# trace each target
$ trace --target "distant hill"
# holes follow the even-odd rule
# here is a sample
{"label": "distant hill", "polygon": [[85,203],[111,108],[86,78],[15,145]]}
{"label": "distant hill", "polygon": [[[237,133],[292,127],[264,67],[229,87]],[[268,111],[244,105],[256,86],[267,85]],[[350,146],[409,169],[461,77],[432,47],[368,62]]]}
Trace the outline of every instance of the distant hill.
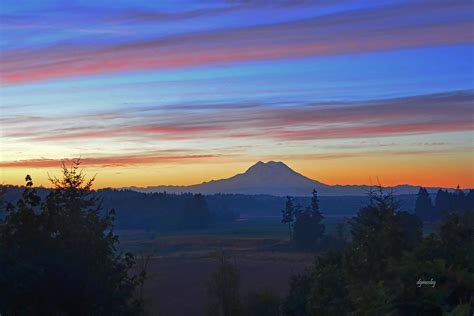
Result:
{"label": "distant hill", "polygon": [[[226,179],[216,180],[188,186],[153,186],[144,188],[134,187],[126,188],[141,192],[156,192],[181,193],[188,192],[192,193],[213,194],[219,193],[230,194],[243,194],[250,195],[263,194],[277,196],[309,196],[313,189],[317,189],[320,196],[361,196],[366,195],[370,191],[371,187],[366,185],[337,185],[331,186],[309,178],[295,171],[282,162],[270,161],[266,163],[259,161],[251,167],[245,172]],[[408,194],[416,194],[420,186],[404,185],[400,185],[393,187],[387,188],[397,195]],[[438,188],[426,188],[433,194]]]}

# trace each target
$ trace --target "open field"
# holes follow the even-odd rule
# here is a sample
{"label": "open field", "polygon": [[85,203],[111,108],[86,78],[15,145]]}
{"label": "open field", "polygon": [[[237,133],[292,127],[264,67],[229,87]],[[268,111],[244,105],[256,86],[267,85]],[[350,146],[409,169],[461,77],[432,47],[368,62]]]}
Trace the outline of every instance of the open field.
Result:
{"label": "open field", "polygon": [[[290,276],[302,271],[311,264],[314,258],[314,253],[304,253],[295,251],[288,246],[288,227],[280,223],[280,217],[257,217],[253,218],[244,218],[231,223],[219,224],[204,230],[195,230],[164,232],[137,230],[118,231],[121,243],[118,250],[133,252],[140,259],[147,255],[151,256],[148,268],[149,277],[145,284],[145,296],[148,308],[153,315],[204,315],[207,299],[207,284],[212,273],[217,267],[216,253],[223,251],[233,259],[241,271],[242,293],[250,289],[268,288],[283,297],[287,290]],[[325,219],[326,231],[330,234],[334,232],[337,224],[347,221],[347,218],[330,217]],[[427,233],[435,228],[428,225],[425,229]]]}
{"label": "open field", "polygon": [[[204,258],[155,258],[150,261],[148,269],[150,276],[145,285],[145,296],[147,307],[152,314],[169,315],[205,315],[205,311],[207,299],[207,286],[209,278],[217,266],[217,260],[210,257]],[[242,292],[252,288],[268,288],[283,297],[288,287],[288,278],[293,274],[303,271],[311,262],[311,257],[294,254],[294,258],[271,257],[271,255],[253,258],[249,256],[235,258],[236,265],[239,267],[241,275],[241,286]]]}
{"label": "open field", "polygon": [[[197,253],[207,253],[218,250],[245,251],[283,250],[284,246],[288,243],[288,226],[281,224],[280,217],[251,217],[240,219],[234,222],[217,224],[207,229],[201,230],[191,230],[164,232],[158,232],[147,230],[125,230],[116,232],[120,237],[120,250],[130,251],[136,254],[150,254],[156,256],[163,256]],[[326,231],[329,233],[334,232],[335,228],[338,223],[344,222],[347,218],[337,217],[325,219]]]}
{"label": "open field", "polygon": [[[280,223],[280,217],[260,217],[258,218],[246,218],[230,223],[220,224],[205,230],[158,233],[151,231],[134,230],[117,232],[120,236],[120,250],[134,252],[139,258],[144,255],[152,255],[148,267],[149,277],[145,285],[145,296],[149,310],[154,315],[159,312],[163,315],[204,315],[207,299],[207,283],[212,273],[217,267],[216,253],[223,251],[233,259],[241,272],[241,288],[243,293],[250,289],[268,288],[283,297],[287,290],[290,276],[302,271],[312,263],[314,254],[296,252],[288,248],[288,227]],[[333,231],[336,224],[342,220],[340,219],[326,219],[327,231]]]}

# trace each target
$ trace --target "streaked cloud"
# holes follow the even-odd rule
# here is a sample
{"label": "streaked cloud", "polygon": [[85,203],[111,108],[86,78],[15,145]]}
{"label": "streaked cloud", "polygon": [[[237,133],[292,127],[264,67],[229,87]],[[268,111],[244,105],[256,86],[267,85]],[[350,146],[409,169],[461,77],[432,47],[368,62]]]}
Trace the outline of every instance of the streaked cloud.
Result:
{"label": "streaked cloud", "polygon": [[116,41],[109,39],[105,42],[90,43],[76,42],[60,43],[46,47],[7,50],[2,57],[2,73],[0,77],[4,83],[10,84],[66,77],[154,69],[170,69],[194,66],[249,61],[359,53],[441,45],[449,45],[473,43],[474,37],[471,31],[474,26],[472,16],[466,13],[472,8],[470,1],[458,1],[449,5],[436,2],[415,3],[402,3],[394,5],[335,13],[324,16],[282,23],[212,30],[139,40],[129,39],[125,42],[120,36]]}
{"label": "streaked cloud", "polygon": [[467,119],[463,122],[446,123],[442,122],[424,123],[411,124],[383,125],[373,126],[367,127],[361,126],[345,128],[325,129],[315,129],[293,130],[284,131],[275,133],[275,137],[287,140],[310,140],[327,139],[356,138],[381,137],[388,135],[421,134],[466,131],[474,130],[472,120]]}
{"label": "streaked cloud", "polygon": [[[140,155],[120,155],[105,157],[99,157],[81,158],[81,165],[85,166],[114,167],[133,165],[142,165],[162,163],[186,163],[187,161],[204,160],[206,159],[219,157],[222,155],[203,154],[205,155],[175,155],[144,154]],[[30,159],[28,160],[21,160],[4,162],[0,162],[0,167],[5,168],[58,168],[63,163],[70,164],[72,160],[68,159]]]}
{"label": "streaked cloud", "polygon": [[[116,116],[100,112],[88,115],[87,125],[72,126],[82,121],[80,117],[37,117],[29,122],[31,132],[23,132],[25,122],[14,117],[9,122],[4,136],[12,138],[23,138],[30,141],[41,142],[53,141],[68,142],[75,139],[82,141],[87,139],[102,138],[119,141],[125,137],[132,137],[138,140],[156,138],[167,140],[214,138],[220,139],[233,138],[270,138],[290,140],[347,139],[381,137],[393,135],[418,134],[425,134],[474,130],[472,118],[472,103],[474,93],[470,91],[462,92],[350,103],[320,103],[285,106],[256,104],[252,106],[226,105],[197,105],[193,108],[178,106],[136,109],[132,112],[122,115],[119,121],[115,121]],[[60,123],[57,127],[52,121]]]}
{"label": "streaked cloud", "polygon": [[22,183],[26,169],[47,185],[46,172],[60,165],[61,160],[81,156],[87,169],[104,175],[100,186],[117,186],[165,184],[189,184],[233,175],[257,160],[286,160],[307,175],[327,183],[367,183],[368,175],[385,176],[391,184],[412,183],[429,185],[474,186],[472,174],[473,100],[474,20],[471,1],[388,0],[216,1],[102,1],[83,0],[79,3],[60,1],[23,2],[3,0],[0,15],[0,183]]}

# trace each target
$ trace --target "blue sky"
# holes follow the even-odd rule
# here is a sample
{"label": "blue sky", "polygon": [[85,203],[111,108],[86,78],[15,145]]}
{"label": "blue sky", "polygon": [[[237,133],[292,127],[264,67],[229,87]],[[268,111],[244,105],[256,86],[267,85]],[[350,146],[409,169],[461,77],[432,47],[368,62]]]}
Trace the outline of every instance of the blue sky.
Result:
{"label": "blue sky", "polygon": [[[330,183],[366,183],[370,177],[379,176],[388,184],[408,183],[429,185],[474,186],[472,97],[473,93],[473,4],[469,1],[307,1],[159,1],[32,1],[24,3],[3,0],[0,9],[1,85],[0,92],[2,133],[0,162],[2,182],[20,184],[26,169],[34,168],[41,184],[46,184],[46,175],[62,160],[80,156],[88,169],[102,172],[101,186],[172,184],[189,184],[232,175],[257,160],[283,160],[300,171],[318,180]],[[410,165],[404,172],[394,172],[393,164]],[[425,177],[415,174],[421,167]],[[440,167],[446,172],[435,173]]]}

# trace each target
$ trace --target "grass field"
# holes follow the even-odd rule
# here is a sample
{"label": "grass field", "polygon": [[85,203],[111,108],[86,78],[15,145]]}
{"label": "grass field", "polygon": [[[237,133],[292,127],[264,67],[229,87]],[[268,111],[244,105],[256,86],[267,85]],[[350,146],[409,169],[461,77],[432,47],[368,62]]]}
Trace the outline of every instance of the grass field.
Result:
{"label": "grass field", "polygon": [[120,251],[130,251],[138,255],[139,263],[144,255],[151,255],[148,267],[148,277],[144,287],[145,291],[146,306],[151,315],[205,315],[207,296],[207,285],[212,273],[217,267],[216,252],[225,251],[240,269],[242,294],[251,289],[268,288],[281,297],[286,293],[290,276],[303,270],[310,265],[314,255],[288,251],[288,227],[280,223],[280,218],[248,218],[229,223],[216,225],[205,230],[187,231],[161,232],[137,230],[116,231],[120,238]]}
{"label": "grass field", "polygon": [[[289,278],[294,274],[302,271],[312,263],[315,254],[297,252],[288,247],[288,226],[281,223],[279,217],[258,217],[253,218],[245,218],[229,223],[215,225],[205,230],[162,232],[135,230],[117,231],[121,241],[119,251],[131,251],[140,258],[146,255],[152,256],[148,268],[149,277],[145,284],[146,305],[152,315],[204,315],[207,299],[207,283],[212,273],[217,267],[216,253],[223,251],[228,254],[239,268],[241,273],[242,294],[251,289],[268,288],[283,298],[287,290]],[[344,219],[338,218],[328,218],[325,224],[328,232],[334,231],[336,224]]]}
{"label": "grass field", "polygon": [[[155,256],[199,252],[197,253],[210,252],[217,250],[253,250],[257,251],[266,250],[275,250],[279,249],[288,242],[288,226],[281,223],[279,217],[251,217],[240,219],[234,222],[217,224],[203,230],[189,230],[165,232],[160,232],[140,230],[125,230],[116,232],[120,237],[121,243],[119,249],[125,251],[130,251],[136,254],[140,254],[147,253]],[[330,233],[334,231],[337,223],[344,222],[345,218],[336,217],[325,219],[326,231]]]}
{"label": "grass field", "polygon": [[[145,301],[149,312],[153,315],[205,315],[207,299],[207,286],[212,273],[217,267],[217,260],[210,258],[156,258],[151,261],[148,269],[150,277],[145,284]],[[283,298],[287,291],[289,277],[304,270],[311,262],[311,258],[290,261],[280,260],[263,260],[259,258],[248,258],[234,257],[236,264],[240,271],[241,279],[241,293],[243,294],[251,289],[260,289],[265,288],[270,289],[276,294]]]}
{"label": "grass field", "polygon": [[312,263],[313,255],[287,251],[288,237],[287,226],[280,223],[280,218],[250,218],[218,225],[205,230],[158,233],[151,231],[119,231],[121,250],[131,251],[139,256],[146,254],[152,256],[148,266],[148,278],[145,284],[145,300],[148,311],[153,315],[205,315],[207,300],[207,285],[213,271],[217,268],[218,262],[215,258],[217,252],[225,251],[239,268],[241,275],[241,288],[242,294],[251,289],[267,288],[283,298],[288,288],[288,282],[291,275],[302,271]]}
{"label": "grass field", "polygon": [[[139,259],[145,256],[151,256],[148,268],[148,277],[144,288],[147,307],[152,315],[205,315],[207,296],[207,286],[210,276],[217,266],[216,254],[223,251],[234,260],[241,272],[242,293],[250,289],[268,288],[283,298],[287,290],[289,278],[310,266],[314,259],[314,253],[304,253],[296,251],[288,245],[288,226],[280,223],[280,217],[248,217],[229,223],[215,225],[204,230],[193,230],[166,232],[135,230],[117,231],[121,241],[119,251],[130,251],[137,255]],[[329,235],[336,231],[337,224],[346,222],[348,218],[338,217],[329,217],[325,219],[326,231]],[[424,233],[432,232],[436,227],[427,225]]]}

